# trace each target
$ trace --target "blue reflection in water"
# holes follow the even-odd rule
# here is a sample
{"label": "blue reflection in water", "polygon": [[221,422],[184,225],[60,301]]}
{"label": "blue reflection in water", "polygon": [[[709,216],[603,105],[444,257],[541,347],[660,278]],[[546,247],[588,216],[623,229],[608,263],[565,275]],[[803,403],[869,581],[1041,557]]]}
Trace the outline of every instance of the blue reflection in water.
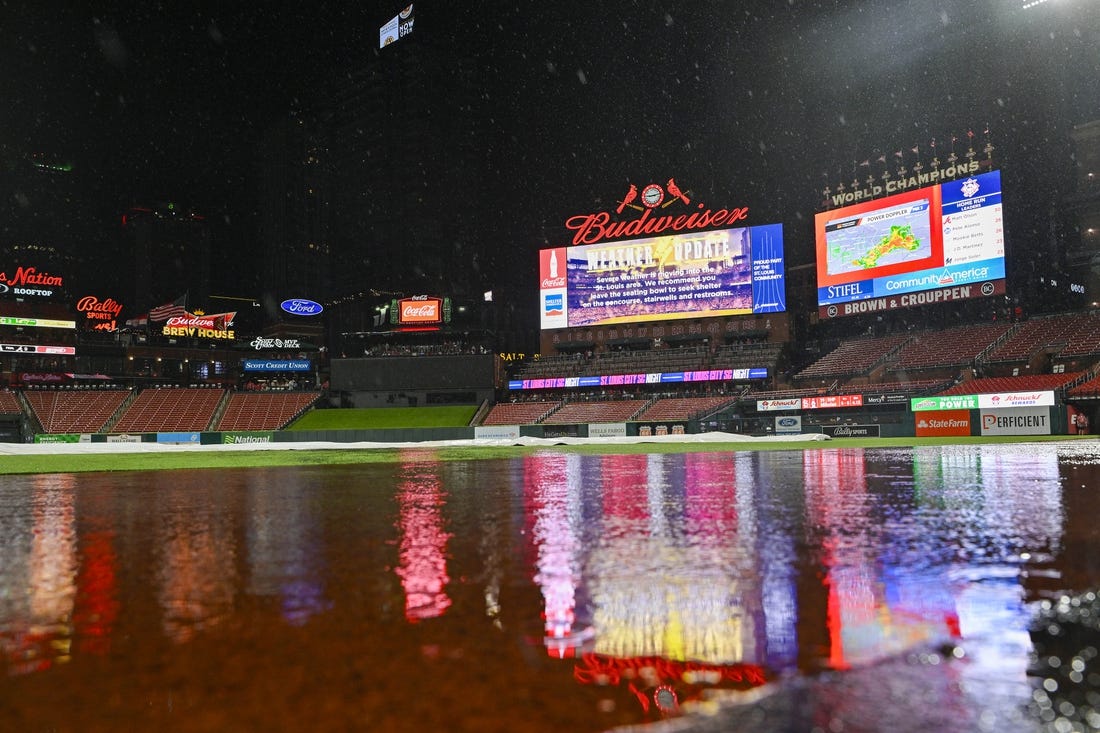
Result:
{"label": "blue reflection in water", "polygon": [[[428,648],[445,660],[450,649],[492,649],[519,636],[540,651],[532,670],[568,671],[576,682],[628,702],[647,718],[689,708],[712,687],[747,688],[787,671],[858,668],[910,651],[955,642],[965,649],[967,663],[950,667],[951,687],[961,696],[1000,695],[1004,700],[1026,701],[1030,616],[1035,599],[1062,587],[1068,572],[1078,589],[1097,582],[1092,566],[1067,549],[1071,540],[1087,550],[1096,503],[1097,458],[1037,446],[982,446],[885,450],[835,449],[749,453],[714,452],[591,456],[546,451],[511,460],[440,462],[432,451],[407,451],[401,464],[243,471],[174,473],[154,486],[149,475],[0,477],[0,647],[9,673],[29,673],[81,655],[107,654],[115,637],[155,634],[180,643],[232,621],[245,626],[254,610],[244,597],[275,600],[282,622],[305,634],[329,613],[362,622],[347,643],[415,622],[433,641],[406,651],[417,659]],[[391,600],[405,612],[388,614]],[[1078,485],[1063,489],[1065,474]]]}
{"label": "blue reflection in water", "polygon": [[329,608],[330,604],[324,593],[325,572],[323,550],[324,543],[315,492],[301,477],[284,471],[249,472],[246,477],[246,547],[249,564],[248,589],[253,595],[278,599],[283,617],[294,626],[304,624],[312,616]]}

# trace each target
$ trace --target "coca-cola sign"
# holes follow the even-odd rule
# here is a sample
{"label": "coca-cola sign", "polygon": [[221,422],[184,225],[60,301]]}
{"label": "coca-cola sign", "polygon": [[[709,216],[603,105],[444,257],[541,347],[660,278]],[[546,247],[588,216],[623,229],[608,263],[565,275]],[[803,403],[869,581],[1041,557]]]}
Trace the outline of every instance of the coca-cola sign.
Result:
{"label": "coca-cola sign", "polygon": [[438,298],[421,296],[416,298],[403,299],[398,302],[398,324],[417,324],[438,323],[442,322],[442,299]]}
{"label": "coca-cola sign", "polygon": [[311,316],[320,314],[323,310],[323,306],[315,301],[304,299],[289,299],[284,301],[280,304],[280,308],[285,312],[295,315],[304,316]]}

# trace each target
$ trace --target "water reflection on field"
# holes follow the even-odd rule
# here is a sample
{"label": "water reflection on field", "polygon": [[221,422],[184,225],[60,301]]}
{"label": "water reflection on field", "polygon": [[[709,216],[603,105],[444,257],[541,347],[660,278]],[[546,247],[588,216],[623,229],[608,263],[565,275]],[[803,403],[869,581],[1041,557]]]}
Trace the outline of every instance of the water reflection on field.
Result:
{"label": "water reflection on field", "polygon": [[[1100,585],[1096,524],[1100,447],[1092,442],[1003,446],[586,456],[549,451],[514,459],[439,463],[431,451],[407,451],[401,464],[210,471],[0,477],[0,716],[16,730],[350,730],[592,731],[713,709],[713,689],[745,690],[794,674],[836,674],[838,689],[862,671],[908,658],[922,661],[899,675],[872,674],[860,683],[863,719],[888,721],[887,701],[900,680],[923,691],[930,719],[948,710],[959,731],[1028,724],[1030,621],[1038,600]],[[826,726],[854,703],[838,699],[808,716]]]}

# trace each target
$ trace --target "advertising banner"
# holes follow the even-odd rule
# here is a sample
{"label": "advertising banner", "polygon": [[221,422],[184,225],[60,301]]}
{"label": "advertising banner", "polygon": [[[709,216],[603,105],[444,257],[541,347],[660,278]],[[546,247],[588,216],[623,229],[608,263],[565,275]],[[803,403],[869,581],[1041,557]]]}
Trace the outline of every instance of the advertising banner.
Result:
{"label": "advertising banner", "polygon": [[949,181],[858,203],[815,216],[819,313],[822,318],[923,305],[938,302],[988,296],[1004,292],[1005,258],[1000,171],[990,171],[961,180]]}
{"label": "advertising banner", "polygon": [[[200,315],[184,311],[184,315],[169,317],[162,329],[162,335],[169,337],[177,337],[200,338],[220,340],[235,340],[235,332],[231,327],[234,323],[236,312],[228,312],[206,315]],[[150,319],[155,320],[151,312]]]}
{"label": "advertising banner", "polygon": [[249,371],[272,372],[295,371],[310,371],[312,363],[308,360],[274,360],[252,359],[245,359],[242,363],[242,371]]}
{"label": "advertising banner", "polygon": [[851,395],[830,395],[818,397],[808,397],[802,398],[802,409],[824,409],[837,408],[858,407],[863,405],[863,397],[860,393]]}
{"label": "advertising banner", "polygon": [[992,409],[1014,407],[1047,406],[1053,406],[1055,402],[1053,391],[1032,391],[1034,392],[983,394],[978,396],[978,408],[983,409]]}
{"label": "advertising banner", "polygon": [[802,431],[802,421],[801,416],[783,416],[775,418],[775,434],[779,435],[794,434],[800,434]]}
{"label": "advertising banner", "polygon": [[197,432],[163,432],[156,435],[156,442],[163,444],[187,444],[200,445],[200,434]]}
{"label": "advertising banner", "polygon": [[982,436],[1011,435],[1046,435],[1051,434],[1050,410],[1043,407],[1028,407],[1024,408],[990,409],[982,410],[980,414]]}
{"label": "advertising banner", "polygon": [[7,326],[42,328],[76,329],[76,321],[66,320],[50,319],[23,317],[18,317],[0,316],[0,325]]}
{"label": "advertising banner", "polygon": [[238,431],[234,432],[223,432],[221,438],[223,444],[240,444],[271,443],[274,433],[274,431]]}
{"label": "advertising banner", "polygon": [[64,286],[64,277],[45,272],[39,272],[36,267],[17,265],[14,270],[4,269],[0,271],[0,296],[6,295],[40,297],[51,297],[59,293]]}
{"label": "advertising banner", "polygon": [[87,434],[83,435],[79,434],[35,434],[34,439],[34,443],[72,443],[91,442],[87,440],[82,440],[82,438],[89,438]]}
{"label": "advertising banner", "polygon": [[978,409],[978,395],[954,395],[952,396],[938,396],[911,398],[911,410],[915,412],[922,411],[963,410]]}
{"label": "advertising banner", "polygon": [[116,434],[118,435],[110,435],[106,436],[106,443],[138,443],[142,442],[142,436],[140,435]]}
{"label": "advertising banner", "polygon": [[596,424],[589,424],[588,437],[592,438],[611,437],[624,437],[627,435],[626,428],[626,423],[598,423]]}
{"label": "advertising banner", "polygon": [[33,354],[44,355],[75,355],[76,351],[75,347],[69,346],[18,344],[0,343],[0,352],[5,353]]}
{"label": "advertising banner", "polygon": [[497,440],[517,440],[520,436],[520,427],[517,425],[499,425],[495,426],[476,426],[474,429],[474,435],[475,439]]}
{"label": "advertising banner", "polygon": [[802,399],[797,397],[792,398],[759,400],[756,401],[756,410],[762,412],[768,411],[799,410],[802,406]]}
{"label": "advertising banner", "polygon": [[542,329],[695,317],[781,312],[786,310],[782,225],[774,224],[734,229],[676,234],[645,239],[582,245],[540,252],[540,305]]}
{"label": "advertising banner", "polygon": [[965,410],[950,410],[921,412],[915,416],[916,435],[920,437],[929,436],[971,436],[971,411]]}
{"label": "advertising banner", "polygon": [[863,394],[863,405],[882,405],[905,404],[910,398],[906,395],[898,393],[868,394]]}
{"label": "advertising banner", "polygon": [[837,438],[844,437],[880,437],[880,425],[834,425],[832,426],[822,426],[822,432],[826,435]]}

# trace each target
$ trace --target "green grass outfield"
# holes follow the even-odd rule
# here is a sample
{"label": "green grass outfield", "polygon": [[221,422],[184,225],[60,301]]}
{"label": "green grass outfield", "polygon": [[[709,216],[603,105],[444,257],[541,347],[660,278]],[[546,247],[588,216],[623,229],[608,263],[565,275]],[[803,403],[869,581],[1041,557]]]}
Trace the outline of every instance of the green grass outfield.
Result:
{"label": "green grass outfield", "polygon": [[292,431],[313,430],[376,429],[438,427],[468,427],[477,410],[477,406],[461,406],[321,409],[309,411],[287,428]]}
{"label": "green grass outfield", "polygon": [[471,446],[411,448],[288,450],[177,451],[162,453],[65,454],[45,455],[13,455],[0,457],[0,474],[43,474],[84,472],[238,468],[280,466],[339,465],[408,461],[410,452],[430,453],[433,460],[444,461],[518,457],[548,452],[607,455],[729,451],[792,450],[812,450],[858,448],[902,448],[945,445],[973,445],[1007,443],[1037,443],[1059,441],[1097,441],[1097,436],[1012,436],[1007,437],[915,438],[844,438],[827,441],[766,441],[715,443],[656,443],[483,447]]}

